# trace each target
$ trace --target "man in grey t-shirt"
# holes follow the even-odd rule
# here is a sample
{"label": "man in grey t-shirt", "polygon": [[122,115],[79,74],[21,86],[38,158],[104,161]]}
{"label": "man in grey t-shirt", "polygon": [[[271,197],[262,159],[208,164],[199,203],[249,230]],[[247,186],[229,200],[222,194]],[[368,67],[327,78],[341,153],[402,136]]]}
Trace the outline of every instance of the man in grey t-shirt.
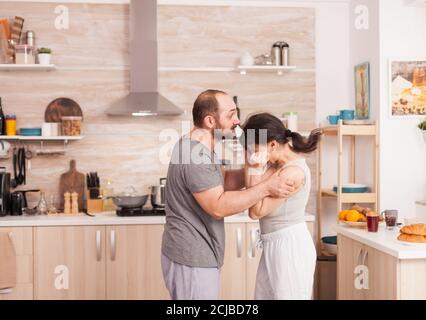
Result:
{"label": "man in grey t-shirt", "polygon": [[235,136],[234,128],[239,124],[235,104],[231,97],[224,92],[216,90],[207,90],[199,95],[194,103],[193,112],[194,127],[188,135],[181,138],[174,147],[167,175],[166,196],[166,221],[162,244],[162,266],[165,282],[172,299],[219,299],[219,271],[223,264],[225,240],[224,227],[224,217],[242,212],[266,197],[288,197],[293,189],[278,172],[256,186],[243,190],[245,183],[243,169],[223,172],[214,150],[214,146],[220,136]]}

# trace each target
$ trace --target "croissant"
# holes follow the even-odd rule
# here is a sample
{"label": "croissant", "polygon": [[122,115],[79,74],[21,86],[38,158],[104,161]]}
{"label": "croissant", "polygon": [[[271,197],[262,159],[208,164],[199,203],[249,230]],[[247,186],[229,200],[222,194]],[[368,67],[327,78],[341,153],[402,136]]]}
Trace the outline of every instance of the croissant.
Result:
{"label": "croissant", "polygon": [[414,235],[402,233],[398,236],[398,240],[402,241],[411,242],[422,243],[426,243],[426,236],[416,235]]}
{"label": "croissant", "polygon": [[414,224],[406,226],[402,228],[401,227],[401,232],[405,234],[414,235],[426,236],[426,225],[424,224]]}

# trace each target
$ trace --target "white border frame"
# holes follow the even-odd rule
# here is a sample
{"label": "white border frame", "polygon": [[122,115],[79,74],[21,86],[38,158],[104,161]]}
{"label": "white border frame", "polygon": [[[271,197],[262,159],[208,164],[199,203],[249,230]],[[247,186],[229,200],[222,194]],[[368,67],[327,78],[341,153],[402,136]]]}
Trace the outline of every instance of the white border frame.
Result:
{"label": "white border frame", "polygon": [[388,117],[393,120],[405,120],[422,119],[426,118],[426,114],[422,115],[393,115],[392,112],[392,63],[395,62],[410,62],[419,61],[423,62],[423,60],[426,64],[426,57],[424,58],[413,58],[407,57],[409,58],[389,58],[388,61],[388,85],[387,102],[386,106],[388,109]]}

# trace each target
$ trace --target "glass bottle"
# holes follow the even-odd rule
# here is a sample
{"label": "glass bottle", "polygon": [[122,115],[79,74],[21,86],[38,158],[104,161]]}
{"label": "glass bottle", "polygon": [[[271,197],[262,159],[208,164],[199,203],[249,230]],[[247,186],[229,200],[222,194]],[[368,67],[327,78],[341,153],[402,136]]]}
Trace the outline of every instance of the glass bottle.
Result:
{"label": "glass bottle", "polygon": [[49,202],[47,210],[48,215],[49,214],[57,214],[56,202],[56,198],[54,194],[51,194],[49,197]]}
{"label": "glass bottle", "polygon": [[6,133],[5,116],[3,111],[1,97],[0,98],[0,135],[5,135]]}
{"label": "glass bottle", "polygon": [[110,197],[113,196],[113,191],[112,182],[109,180],[107,180],[106,184],[103,188],[102,191],[103,207],[103,211],[114,211],[115,209],[115,207],[113,201]]}
{"label": "glass bottle", "polygon": [[42,215],[46,215],[47,213],[48,207],[47,202],[45,198],[44,192],[42,191],[41,193],[39,202],[37,208],[38,214]]}

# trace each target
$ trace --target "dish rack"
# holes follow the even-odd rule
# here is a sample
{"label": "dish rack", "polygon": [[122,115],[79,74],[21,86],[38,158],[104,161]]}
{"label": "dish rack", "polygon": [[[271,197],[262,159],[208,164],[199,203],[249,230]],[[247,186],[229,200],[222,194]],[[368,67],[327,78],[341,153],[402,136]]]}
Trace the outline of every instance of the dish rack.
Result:
{"label": "dish rack", "polygon": [[[322,206],[324,198],[335,199],[337,204],[337,210],[335,213],[337,224],[339,223],[338,217],[338,213],[342,210],[344,205],[367,203],[372,205],[374,211],[378,212],[379,207],[378,202],[378,179],[379,165],[378,161],[379,157],[379,125],[377,120],[367,125],[345,125],[341,119],[337,125],[320,128],[323,134],[323,139],[320,140],[317,153],[317,210],[318,214],[316,219],[317,225],[317,251],[319,255],[327,253],[322,250],[321,242],[322,234],[322,218],[324,214]],[[356,138],[361,136],[366,136],[374,139],[372,152],[373,162],[373,181],[372,185],[367,192],[354,193],[343,193],[343,152],[344,138],[349,138],[350,145],[349,168],[349,183],[356,184],[355,153],[356,149]],[[324,188],[322,185],[323,172],[322,163],[323,165],[324,141],[327,139],[335,139],[337,147],[337,191],[332,188]]]}

